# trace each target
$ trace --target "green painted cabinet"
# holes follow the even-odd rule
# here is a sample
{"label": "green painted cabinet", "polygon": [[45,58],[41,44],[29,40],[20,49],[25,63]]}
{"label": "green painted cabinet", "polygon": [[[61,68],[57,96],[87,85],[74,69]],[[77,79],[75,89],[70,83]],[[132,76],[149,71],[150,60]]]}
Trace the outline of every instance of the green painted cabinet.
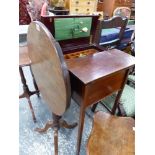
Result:
{"label": "green painted cabinet", "polygon": [[90,32],[92,23],[92,18],[90,17],[85,17],[81,18],[58,18],[54,20],[55,32],[55,36],[56,40],[64,40],[76,38],[86,37],[90,36]]}

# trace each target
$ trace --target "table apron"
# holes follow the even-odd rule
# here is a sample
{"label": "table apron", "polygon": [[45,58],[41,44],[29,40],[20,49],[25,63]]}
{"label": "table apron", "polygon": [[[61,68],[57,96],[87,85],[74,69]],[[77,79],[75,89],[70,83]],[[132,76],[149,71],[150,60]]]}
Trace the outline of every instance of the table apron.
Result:
{"label": "table apron", "polygon": [[106,77],[104,77],[87,85],[86,90],[87,94],[86,92],[85,99],[85,107],[86,107],[93,104],[94,103],[95,103],[117,91],[121,89],[122,89],[124,82],[124,80],[126,76],[126,71],[128,70],[122,70],[122,71],[112,74]]}

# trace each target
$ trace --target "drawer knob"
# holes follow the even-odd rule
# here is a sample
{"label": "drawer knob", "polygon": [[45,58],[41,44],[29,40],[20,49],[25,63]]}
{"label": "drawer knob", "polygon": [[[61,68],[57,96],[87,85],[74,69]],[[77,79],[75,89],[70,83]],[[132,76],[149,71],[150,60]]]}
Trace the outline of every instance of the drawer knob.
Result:
{"label": "drawer knob", "polygon": [[88,32],[88,28],[87,27],[83,27],[85,28],[82,28],[83,33],[84,32]]}

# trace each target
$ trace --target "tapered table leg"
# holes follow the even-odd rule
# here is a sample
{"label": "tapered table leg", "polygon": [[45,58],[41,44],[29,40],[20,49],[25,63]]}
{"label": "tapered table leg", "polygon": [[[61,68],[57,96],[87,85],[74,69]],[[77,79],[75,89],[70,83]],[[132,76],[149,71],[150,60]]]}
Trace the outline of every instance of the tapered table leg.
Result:
{"label": "tapered table leg", "polygon": [[85,116],[85,110],[84,105],[82,102],[80,109],[79,125],[78,130],[77,144],[77,146],[76,155],[79,155],[80,151],[81,142],[82,138],[83,129]]}
{"label": "tapered table leg", "polygon": [[112,112],[110,112],[114,115],[116,111],[116,110],[119,106],[119,101],[123,90],[120,90],[117,95],[115,100],[114,105],[112,109]]}
{"label": "tapered table leg", "polygon": [[[116,110],[119,106],[121,96],[123,92],[125,85],[127,81],[127,79],[130,71],[129,68],[126,72],[126,73],[122,86],[123,87],[119,90],[115,100],[114,105],[112,109],[112,112],[110,112],[114,115],[116,111]],[[119,108],[119,110],[120,110],[120,109]]]}

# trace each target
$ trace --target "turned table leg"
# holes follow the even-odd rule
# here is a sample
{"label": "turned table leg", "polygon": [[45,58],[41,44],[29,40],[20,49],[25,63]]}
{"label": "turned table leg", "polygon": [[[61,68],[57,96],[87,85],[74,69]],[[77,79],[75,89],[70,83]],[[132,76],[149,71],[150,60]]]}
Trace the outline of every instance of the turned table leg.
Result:
{"label": "turned table leg", "polygon": [[39,98],[39,90],[36,82],[34,76],[34,74],[33,74],[31,66],[30,65],[30,69],[33,80],[33,82],[36,92],[36,93]]}
{"label": "turned table leg", "polygon": [[23,94],[20,95],[19,98],[23,98],[26,97],[28,101],[31,112],[32,113],[33,121],[36,122],[36,118],[34,112],[32,104],[30,100],[30,96],[37,93],[39,91],[30,91],[27,85],[26,80],[24,75],[23,70],[21,66],[19,66],[19,71],[21,79],[21,80],[23,87]]}

